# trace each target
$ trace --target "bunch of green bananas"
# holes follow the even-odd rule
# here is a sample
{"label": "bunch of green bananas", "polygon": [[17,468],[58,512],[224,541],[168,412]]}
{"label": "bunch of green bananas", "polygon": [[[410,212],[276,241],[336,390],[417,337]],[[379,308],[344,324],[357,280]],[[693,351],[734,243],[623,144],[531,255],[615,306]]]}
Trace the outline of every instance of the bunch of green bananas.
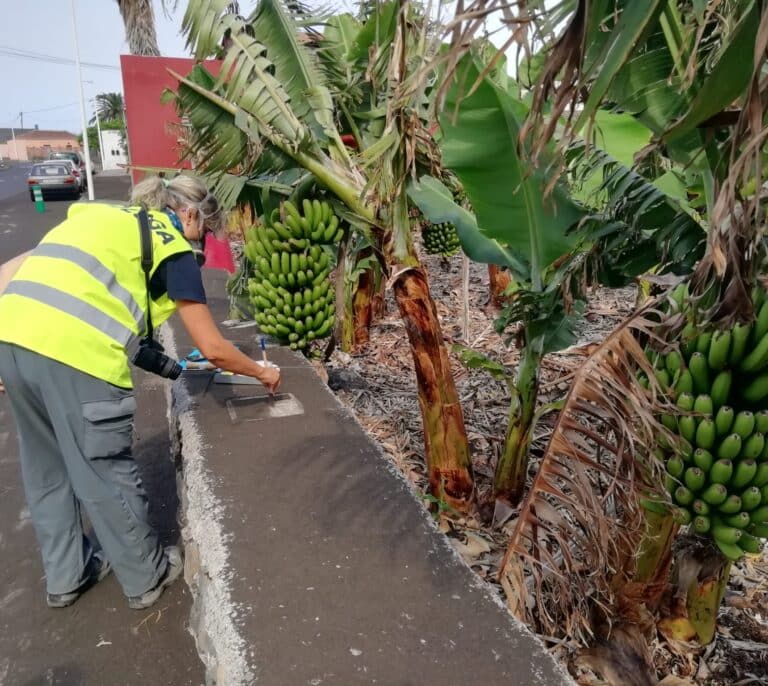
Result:
{"label": "bunch of green bananas", "polygon": [[[745,552],[760,552],[760,538],[768,538],[768,304],[763,293],[755,293],[757,319],[751,326],[738,324],[728,331],[697,331],[692,323],[683,330],[680,348],[662,355],[647,349],[648,358],[654,365],[656,379],[679,411],[661,417],[661,422],[681,439],[674,450],[668,445],[658,448],[657,455],[666,465],[666,485],[680,511],[681,520],[700,535],[710,535],[727,559],[736,560]],[[672,295],[684,299],[686,294],[682,291]],[[641,375],[640,382],[648,386],[648,380]]]}
{"label": "bunch of green bananas", "polygon": [[460,242],[454,225],[446,222],[438,224],[425,224],[422,229],[422,233],[425,250],[430,254],[435,254],[449,257],[456,253],[460,247]]}
{"label": "bunch of green bananas", "polygon": [[302,215],[290,200],[283,204],[283,220],[279,210],[275,210],[264,224],[246,231],[245,254],[254,264],[254,274],[248,283],[248,292],[255,309],[255,319],[262,331],[287,343],[293,350],[304,349],[313,341],[328,337],[332,332],[335,314],[330,277],[330,256],[322,249],[321,244],[338,241],[344,233],[329,204],[324,202],[304,200]]}

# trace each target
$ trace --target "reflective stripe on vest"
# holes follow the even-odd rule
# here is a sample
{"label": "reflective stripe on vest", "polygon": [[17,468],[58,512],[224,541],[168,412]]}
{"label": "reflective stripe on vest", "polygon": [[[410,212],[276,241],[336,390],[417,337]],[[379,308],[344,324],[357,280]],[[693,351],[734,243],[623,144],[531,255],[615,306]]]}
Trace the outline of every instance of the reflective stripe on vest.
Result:
{"label": "reflective stripe on vest", "polygon": [[[124,304],[131,314],[138,327],[142,335],[146,328],[145,313],[133,297],[130,292],[117,282],[115,274],[106,267],[95,257],[76,247],[53,243],[42,243],[34,251],[34,255],[38,256],[62,259],[72,262],[88,272],[105,286],[111,295]],[[111,338],[119,339],[110,334]]]}
{"label": "reflective stripe on vest", "polygon": [[12,280],[4,293],[22,296],[39,302],[62,311],[76,318],[102,332],[121,345],[126,347],[139,337],[119,322],[97,308],[67,293],[52,287],[35,282],[20,280]]}

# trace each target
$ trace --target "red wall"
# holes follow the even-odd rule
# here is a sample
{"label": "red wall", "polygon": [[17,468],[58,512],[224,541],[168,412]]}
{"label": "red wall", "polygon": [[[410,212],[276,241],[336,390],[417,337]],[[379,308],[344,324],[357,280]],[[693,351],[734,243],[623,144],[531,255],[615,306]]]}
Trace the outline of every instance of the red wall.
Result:
{"label": "red wall", "polygon": [[[164,105],[159,101],[165,88],[176,90],[179,84],[168,72],[168,68],[185,77],[192,69],[196,61],[190,58],[147,57],[128,55],[122,55],[121,60],[128,140],[131,165],[137,167],[190,168],[189,162],[178,160],[182,152],[173,128],[179,121],[173,103]],[[215,74],[220,70],[221,61],[204,61],[205,68]],[[146,172],[132,169],[134,182],[141,178]]]}

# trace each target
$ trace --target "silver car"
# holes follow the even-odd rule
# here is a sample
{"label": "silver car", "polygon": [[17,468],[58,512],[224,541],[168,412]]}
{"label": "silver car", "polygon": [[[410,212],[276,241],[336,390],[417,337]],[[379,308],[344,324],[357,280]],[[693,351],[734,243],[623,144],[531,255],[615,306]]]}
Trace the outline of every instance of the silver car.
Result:
{"label": "silver car", "polygon": [[67,159],[61,159],[59,160],[51,161],[51,160],[38,163],[41,165],[58,164],[63,164],[68,165],[72,173],[77,179],[82,191],[86,186],[86,181],[84,172],[71,160]]}
{"label": "silver car", "polygon": [[33,186],[38,185],[41,189],[44,198],[56,195],[69,197],[75,199],[79,198],[82,189],[78,180],[70,164],[53,162],[38,163],[33,166],[28,177],[28,184],[30,195],[30,199],[34,201]]}

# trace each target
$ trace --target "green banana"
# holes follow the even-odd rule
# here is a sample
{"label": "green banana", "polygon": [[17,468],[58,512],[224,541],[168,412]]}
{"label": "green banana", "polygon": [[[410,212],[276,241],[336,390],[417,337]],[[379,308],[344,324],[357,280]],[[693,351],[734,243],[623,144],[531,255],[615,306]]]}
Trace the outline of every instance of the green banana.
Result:
{"label": "green banana", "polygon": [[712,527],[711,531],[715,541],[728,544],[735,544],[742,537],[742,530],[738,528],[730,526],[727,526],[721,523],[715,523]]}
{"label": "green banana", "polygon": [[717,374],[713,382],[710,390],[710,394],[715,408],[723,407],[728,402],[732,383],[732,372],[729,370],[723,370]]}
{"label": "green banana", "polygon": [[693,443],[696,435],[697,427],[695,418],[689,415],[688,415],[678,417],[678,426],[680,435],[688,442]]}
{"label": "green banana", "polygon": [[660,418],[661,422],[667,429],[673,433],[677,431],[677,419],[675,415],[663,414]]}
{"label": "green banana", "polygon": [[740,452],[739,458],[756,460],[761,454],[765,445],[765,439],[763,434],[759,433],[754,433],[743,442],[742,450]]}
{"label": "green banana", "polygon": [[761,410],[755,414],[755,430],[759,432],[764,434],[768,433],[768,410]]}
{"label": "green banana", "polygon": [[730,482],[730,487],[737,489],[741,489],[749,485],[756,474],[757,468],[757,464],[755,460],[747,459],[738,462],[735,467],[733,475]]}
{"label": "green banana", "polygon": [[[761,370],[768,362],[768,336],[763,336],[749,354],[743,358],[739,366],[742,371],[748,373],[753,373]],[[764,306],[768,306],[768,301]]]}
{"label": "green banana", "polygon": [[272,225],[273,230],[275,231],[279,238],[286,241],[295,238],[291,230],[279,221],[275,221]]}
{"label": "green banana", "polygon": [[694,391],[697,394],[701,394],[710,393],[711,390],[710,385],[709,370],[705,356],[700,352],[696,352],[691,357],[689,364],[689,369],[693,379]]}
{"label": "green banana", "polygon": [[743,555],[743,550],[736,544],[730,544],[715,538],[714,541],[721,553],[730,561],[738,561]]}
{"label": "green banana", "polygon": [[682,365],[682,358],[679,352],[675,350],[671,350],[664,358],[665,367],[672,377],[679,371]]}
{"label": "green banana", "polygon": [[704,487],[706,477],[704,471],[697,467],[688,467],[684,474],[684,481],[687,488],[693,492],[697,492]]}
{"label": "green banana", "polygon": [[759,507],[762,501],[762,497],[760,489],[756,486],[752,486],[744,491],[741,495],[742,505],[743,510],[747,511],[751,511]]}
{"label": "green banana", "polygon": [[747,438],[754,432],[755,425],[755,419],[754,414],[750,411],[746,410],[738,413],[735,417],[732,429],[733,433],[739,434],[743,440]]}
{"label": "green banana", "polygon": [[694,404],[693,411],[698,414],[708,417],[713,414],[713,403],[711,397],[705,394],[703,394],[696,397]]}
{"label": "green banana", "polygon": [[687,369],[682,369],[679,374],[675,382],[674,387],[675,392],[678,396],[682,394],[693,394],[693,379],[689,370]]}
{"label": "green banana", "polygon": [[721,441],[716,453],[718,458],[731,460],[737,457],[740,452],[742,444],[742,440],[740,435],[736,433],[732,433]]}
{"label": "green banana", "polygon": [[723,514],[735,514],[741,511],[742,507],[741,497],[732,493],[724,502],[718,506],[718,511]]}
{"label": "green banana", "polygon": [[696,352],[704,355],[708,354],[709,349],[714,332],[708,331],[706,332],[702,332],[698,337],[696,343]]}
{"label": "green banana", "polygon": [[685,526],[691,523],[693,517],[689,510],[686,508],[677,507],[673,509],[672,515],[675,522],[682,526]]}
{"label": "green banana", "polygon": [[763,462],[758,465],[756,473],[753,480],[753,484],[758,487],[762,487],[768,484],[768,462]]}
{"label": "green banana", "polygon": [[718,331],[713,334],[711,341],[707,357],[708,365],[710,369],[718,371],[724,368],[728,361],[728,355],[731,343],[731,335],[729,331]]}
{"label": "green banana", "polygon": [[726,484],[731,480],[734,470],[733,464],[730,459],[718,459],[712,466],[709,472],[709,481],[713,484]]}
{"label": "green banana", "polygon": [[719,409],[715,417],[715,422],[716,432],[718,437],[724,436],[730,432],[733,423],[734,415],[734,411],[732,407],[723,405]]}
{"label": "green banana", "polygon": [[701,499],[697,499],[693,501],[691,508],[694,513],[698,515],[708,515],[710,512],[710,505]]}
{"label": "green banana", "polygon": [[765,505],[758,508],[750,513],[750,519],[753,524],[763,524],[768,522],[768,505]]}
{"label": "green banana", "polygon": [[728,362],[730,366],[737,366],[744,356],[746,348],[752,329],[752,325],[740,324],[736,324],[731,331],[731,348],[729,352]]}
{"label": "green banana", "polygon": [[685,506],[690,505],[694,499],[693,493],[685,486],[679,484],[674,492],[674,497],[675,501],[678,505]]}
{"label": "green banana", "polygon": [[750,527],[750,531],[754,536],[768,539],[768,524],[760,523],[762,524],[754,524]]}
{"label": "green banana", "polygon": [[707,450],[698,447],[693,454],[693,463],[705,473],[709,473],[714,461],[713,455]]}
{"label": "green banana", "polygon": [[694,405],[695,403],[694,396],[689,393],[685,392],[679,395],[678,395],[676,403],[678,408],[679,408],[683,411],[688,412],[693,411]]}
{"label": "green banana", "polygon": [[744,551],[753,554],[761,553],[761,543],[758,538],[751,534],[746,532],[744,532],[737,545]]}
{"label": "green banana", "polygon": [[700,499],[712,506],[717,506],[725,502],[728,496],[727,488],[723,484],[717,483],[713,483],[705,489],[700,495]]}
{"label": "green banana", "polygon": [[274,252],[271,256],[271,260],[270,264],[271,268],[271,273],[277,274],[281,274],[281,258],[280,253]]}
{"label": "green banana", "polygon": [[722,519],[724,523],[729,526],[740,529],[744,529],[748,527],[750,523],[750,515],[746,512],[741,512],[736,514],[728,516]]}
{"label": "green banana", "polygon": [[760,488],[761,496],[761,504],[763,504],[768,505],[768,484],[761,486]]}
{"label": "green banana", "polygon": [[696,349],[696,343],[697,327],[693,322],[688,321],[681,331],[680,335],[681,345],[681,351],[687,362],[691,355]]}
{"label": "green banana", "polygon": [[316,218],[314,216],[312,202],[308,199],[303,199],[302,204],[303,214],[310,226],[314,226],[316,222]]}
{"label": "green banana", "polygon": [[694,531],[698,534],[706,534],[710,530],[711,526],[711,522],[709,518],[701,515],[694,518],[692,524]]}
{"label": "green banana", "polygon": [[768,373],[763,373],[755,378],[750,382],[746,386],[741,392],[744,399],[750,403],[758,403],[763,400],[768,396]]}
{"label": "green banana", "polygon": [[758,311],[754,325],[753,324],[752,339],[753,343],[756,343],[762,339],[768,332],[768,301],[765,301],[760,307]]}
{"label": "green banana", "polygon": [[700,421],[696,429],[695,442],[697,447],[709,450],[714,446],[716,437],[715,425],[712,419],[707,418]]}

